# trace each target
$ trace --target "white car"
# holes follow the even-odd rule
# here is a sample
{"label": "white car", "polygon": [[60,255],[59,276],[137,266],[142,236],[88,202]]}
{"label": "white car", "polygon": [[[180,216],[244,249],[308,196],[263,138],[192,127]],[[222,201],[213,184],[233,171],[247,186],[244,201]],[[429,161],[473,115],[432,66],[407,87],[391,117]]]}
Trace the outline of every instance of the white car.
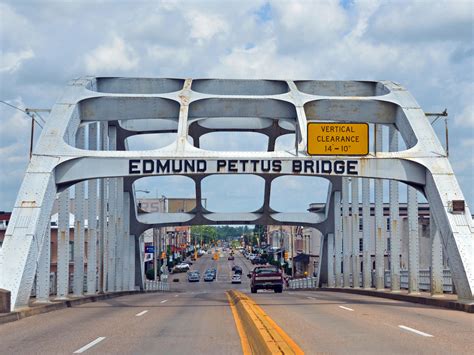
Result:
{"label": "white car", "polygon": [[183,262],[181,263],[177,265],[176,264],[176,268],[180,269],[184,269],[188,270],[190,269],[190,265],[187,263]]}
{"label": "white car", "polygon": [[231,283],[234,284],[241,284],[241,275],[237,274],[235,274],[232,276],[232,280]]}

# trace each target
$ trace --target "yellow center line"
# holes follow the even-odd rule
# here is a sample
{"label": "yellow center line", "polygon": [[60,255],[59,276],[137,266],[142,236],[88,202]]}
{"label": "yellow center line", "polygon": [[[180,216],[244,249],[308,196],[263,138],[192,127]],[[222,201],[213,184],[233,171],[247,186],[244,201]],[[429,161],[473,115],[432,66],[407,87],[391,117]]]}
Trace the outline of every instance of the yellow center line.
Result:
{"label": "yellow center line", "polygon": [[234,303],[232,299],[229,294],[230,293],[226,293],[230,306],[236,325],[236,326],[241,342],[242,349],[243,355],[250,355],[252,354],[248,339],[243,328],[243,326],[239,316],[238,316],[236,308]]}
{"label": "yellow center line", "polygon": [[249,345],[252,353],[289,354],[304,354],[303,350],[279,327],[274,320],[264,312],[262,308],[257,305],[250,297],[236,290],[227,291],[229,301],[234,308],[233,314],[235,319],[239,318],[239,321],[244,333],[245,338]]}

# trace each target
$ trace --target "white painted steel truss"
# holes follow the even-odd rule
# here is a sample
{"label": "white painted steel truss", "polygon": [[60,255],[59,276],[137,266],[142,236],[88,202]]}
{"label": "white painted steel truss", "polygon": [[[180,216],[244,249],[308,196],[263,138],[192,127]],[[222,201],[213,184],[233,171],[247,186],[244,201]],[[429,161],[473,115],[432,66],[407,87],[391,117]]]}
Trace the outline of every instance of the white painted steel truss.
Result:
{"label": "white painted steel truss", "polygon": [[[376,221],[380,229],[381,179],[404,182],[425,195],[449,260],[455,286],[460,299],[472,302],[474,298],[473,226],[469,208],[455,214],[449,209],[453,202],[464,198],[445,153],[423,111],[413,97],[401,85],[388,81],[305,81],[131,78],[103,78],[87,77],[70,82],[59,101],[55,104],[35,149],[17,198],[0,255],[0,287],[12,291],[12,309],[27,305],[38,266],[43,265],[40,280],[45,280],[43,255],[49,259],[50,253],[42,250],[49,247],[49,219],[53,203],[58,193],[64,191],[57,236],[62,249],[58,251],[58,273],[62,273],[58,286],[58,297],[67,296],[68,241],[67,200],[68,188],[75,185],[76,198],[84,199],[84,181],[88,181],[89,216],[85,216],[81,202],[76,207],[76,239],[82,244],[76,246],[74,276],[80,278],[87,277],[87,292],[128,290],[142,285],[139,235],[148,228],[175,225],[217,224],[279,224],[313,226],[330,239],[329,254],[335,253],[335,260],[327,260],[328,270],[341,263],[358,271],[358,262],[351,266],[348,256],[357,252],[354,226],[352,232],[345,226],[349,220],[347,178],[354,178],[352,200],[358,202],[358,185],[355,181],[360,179],[362,187],[362,217],[368,214],[369,178],[376,179]],[[390,151],[381,151],[381,134],[376,143],[377,150],[364,157],[323,157],[307,155],[307,123],[319,121],[367,122],[375,125],[378,133],[382,126],[390,128]],[[216,213],[206,210],[202,204],[201,181],[213,174],[253,174],[265,179],[264,202],[260,209],[246,213]],[[138,213],[133,184],[139,178],[158,175],[184,175],[194,180],[197,205],[193,211],[173,214],[155,213]],[[269,204],[272,180],[284,175],[322,176],[330,181],[325,210],[315,213],[284,213],[273,210]],[[199,144],[201,135],[220,131],[261,133],[269,137],[267,152],[218,152],[201,149]],[[146,151],[128,151],[126,138],[137,134],[177,132],[176,141],[163,148]],[[275,150],[275,139],[286,134],[296,134],[295,148],[291,150]],[[329,285],[348,286],[351,281],[336,268],[326,272]],[[380,259],[380,240],[376,239],[376,287],[382,287],[383,269]],[[391,184],[391,210],[394,217],[398,212],[398,189]],[[84,271],[84,237],[88,240],[88,271]],[[392,289],[398,287],[399,268],[392,269]],[[363,269],[363,287],[370,287],[367,277],[371,274],[368,266]],[[75,280],[73,294],[82,295],[82,282]],[[398,134],[408,149],[398,151]],[[84,235],[84,217],[89,217],[89,231]],[[96,282],[96,268],[103,277]],[[343,255],[341,241],[343,236],[346,246]],[[90,222],[97,214],[98,224]],[[369,260],[364,246],[364,261]],[[95,198],[100,201],[95,212]]]}

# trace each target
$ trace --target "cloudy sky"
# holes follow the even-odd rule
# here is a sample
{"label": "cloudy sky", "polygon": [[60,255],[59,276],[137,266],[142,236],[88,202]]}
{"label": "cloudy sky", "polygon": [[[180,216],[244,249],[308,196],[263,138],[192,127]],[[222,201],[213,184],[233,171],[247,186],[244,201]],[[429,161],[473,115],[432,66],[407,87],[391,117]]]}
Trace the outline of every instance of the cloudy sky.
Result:
{"label": "cloudy sky", "polygon": [[[469,204],[474,203],[474,81],[474,24],[474,7],[472,1],[264,1],[66,1],[30,1],[17,0],[0,2],[0,99],[22,108],[51,108],[69,79],[86,75],[109,76],[258,78],[392,80],[400,83],[410,90],[426,112],[438,112],[448,108],[450,132],[450,159]],[[11,210],[28,160],[29,138],[29,120],[24,114],[0,103],[0,151],[2,158],[0,181],[0,210]],[[204,191],[213,209],[226,210],[253,208],[257,197],[261,195],[259,178],[248,177],[244,180],[208,181]],[[292,179],[279,181],[277,188],[285,198],[274,202],[274,207],[303,209],[309,202],[326,197],[320,179],[313,179],[303,188]],[[183,196],[192,194],[192,184],[180,177],[159,180],[143,179],[139,187],[151,191],[151,195]],[[226,136],[215,136],[206,143],[208,148],[219,149],[229,144]],[[231,144],[243,145],[248,149],[261,149],[262,143],[250,136]],[[157,139],[129,142],[136,147],[153,147]],[[440,137],[444,137],[442,121],[434,126]],[[292,143],[281,141],[281,146]]]}

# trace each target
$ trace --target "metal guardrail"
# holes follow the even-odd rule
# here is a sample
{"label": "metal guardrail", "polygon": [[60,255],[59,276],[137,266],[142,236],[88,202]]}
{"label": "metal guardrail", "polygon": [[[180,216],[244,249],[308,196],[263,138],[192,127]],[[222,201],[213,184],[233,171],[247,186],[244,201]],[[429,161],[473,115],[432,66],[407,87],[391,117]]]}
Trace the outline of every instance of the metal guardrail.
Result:
{"label": "metal guardrail", "polygon": [[168,282],[162,281],[145,280],[145,290],[148,291],[168,291],[170,290],[170,286]]}
{"label": "metal guardrail", "polygon": [[[313,288],[317,287],[317,278],[313,277],[308,278],[304,278],[289,280],[288,284],[290,289],[298,289]],[[419,289],[422,291],[431,291],[431,271],[428,269],[425,270],[420,270],[419,275]],[[451,276],[451,272],[448,268],[443,271],[443,291],[446,293],[453,293],[454,290]],[[401,280],[400,281],[402,289],[408,289],[408,270],[400,270],[400,276]],[[391,285],[390,272],[389,270],[385,270],[385,287],[389,289]],[[360,281],[362,284],[362,272],[359,276]],[[351,279],[352,281],[352,274]]]}

